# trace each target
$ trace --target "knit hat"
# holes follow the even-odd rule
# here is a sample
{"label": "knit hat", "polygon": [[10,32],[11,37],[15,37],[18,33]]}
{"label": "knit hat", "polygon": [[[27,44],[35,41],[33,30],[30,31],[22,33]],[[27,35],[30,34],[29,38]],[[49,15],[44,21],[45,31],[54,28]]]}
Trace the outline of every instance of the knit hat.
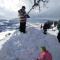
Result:
{"label": "knit hat", "polygon": [[44,46],[40,48],[44,51],[46,51],[46,47],[45,48]]}

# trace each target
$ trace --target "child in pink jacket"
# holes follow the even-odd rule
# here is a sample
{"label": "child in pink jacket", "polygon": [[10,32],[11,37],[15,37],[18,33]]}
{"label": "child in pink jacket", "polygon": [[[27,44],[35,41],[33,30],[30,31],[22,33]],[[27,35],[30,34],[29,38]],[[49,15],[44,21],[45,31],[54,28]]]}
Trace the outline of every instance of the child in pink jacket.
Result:
{"label": "child in pink jacket", "polygon": [[45,49],[47,48],[43,47],[40,49],[42,50],[37,59],[38,60],[52,60],[52,56],[50,52]]}

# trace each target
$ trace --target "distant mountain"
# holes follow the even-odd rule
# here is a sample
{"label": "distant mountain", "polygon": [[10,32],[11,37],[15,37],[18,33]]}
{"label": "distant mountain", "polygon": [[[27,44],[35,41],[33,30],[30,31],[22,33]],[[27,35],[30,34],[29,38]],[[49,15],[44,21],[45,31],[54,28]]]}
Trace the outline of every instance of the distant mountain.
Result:
{"label": "distant mountain", "polygon": [[13,24],[19,23],[19,18],[14,18],[8,21],[11,23],[15,23]]}

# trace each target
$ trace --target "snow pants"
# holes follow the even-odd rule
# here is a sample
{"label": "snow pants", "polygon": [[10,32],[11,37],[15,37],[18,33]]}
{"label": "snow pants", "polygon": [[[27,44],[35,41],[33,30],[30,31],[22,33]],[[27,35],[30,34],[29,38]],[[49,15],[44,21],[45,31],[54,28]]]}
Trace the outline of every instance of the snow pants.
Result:
{"label": "snow pants", "polygon": [[20,24],[19,31],[25,33],[26,31],[26,22],[20,22]]}

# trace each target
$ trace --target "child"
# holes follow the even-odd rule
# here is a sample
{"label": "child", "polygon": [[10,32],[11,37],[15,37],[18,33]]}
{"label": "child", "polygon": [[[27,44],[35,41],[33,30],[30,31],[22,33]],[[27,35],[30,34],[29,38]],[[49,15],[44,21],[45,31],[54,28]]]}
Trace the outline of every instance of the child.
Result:
{"label": "child", "polygon": [[37,60],[52,60],[52,56],[50,52],[48,50],[47,51],[45,47],[41,47],[41,52],[38,57]]}

